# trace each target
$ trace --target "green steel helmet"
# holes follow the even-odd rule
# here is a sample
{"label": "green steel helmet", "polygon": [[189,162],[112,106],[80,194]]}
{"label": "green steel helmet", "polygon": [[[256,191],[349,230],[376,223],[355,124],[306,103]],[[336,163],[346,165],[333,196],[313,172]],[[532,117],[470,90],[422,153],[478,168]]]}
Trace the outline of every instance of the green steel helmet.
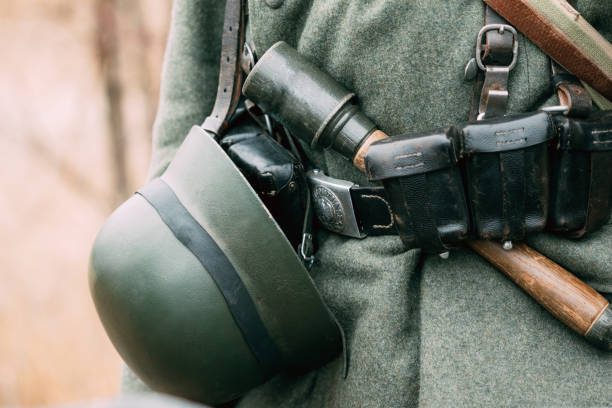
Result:
{"label": "green steel helmet", "polygon": [[90,258],[90,289],[100,318],[112,342],[129,367],[152,389],[212,404],[218,404],[234,400],[282,370],[302,372],[324,364],[339,354],[342,348],[341,330],[319,294],[307,271],[276,223],[243,176],[211,136],[199,127],[194,126],[169,167],[161,177],[152,181],[119,207],[108,219],[97,236]]}

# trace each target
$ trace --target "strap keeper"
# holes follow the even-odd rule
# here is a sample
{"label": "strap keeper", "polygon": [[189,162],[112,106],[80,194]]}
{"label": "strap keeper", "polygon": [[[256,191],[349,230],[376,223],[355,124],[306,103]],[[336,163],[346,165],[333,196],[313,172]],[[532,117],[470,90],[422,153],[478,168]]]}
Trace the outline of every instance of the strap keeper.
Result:
{"label": "strap keeper", "polygon": [[592,98],[577,78],[551,59],[552,81],[558,96],[561,105],[566,105],[568,109],[565,115],[572,117],[580,117],[584,118],[588,117],[592,109]]}

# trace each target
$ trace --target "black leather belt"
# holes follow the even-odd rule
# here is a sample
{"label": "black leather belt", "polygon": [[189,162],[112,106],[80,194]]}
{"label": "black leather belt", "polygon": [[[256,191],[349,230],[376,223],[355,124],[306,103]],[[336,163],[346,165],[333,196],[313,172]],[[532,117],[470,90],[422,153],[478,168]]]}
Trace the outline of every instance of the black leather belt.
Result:
{"label": "black leather belt", "polygon": [[349,181],[332,178],[327,176],[320,170],[314,170],[307,173],[312,194],[316,217],[321,227],[336,233],[356,238],[363,238],[369,235],[396,235],[394,216],[382,186],[368,187],[360,186]]}

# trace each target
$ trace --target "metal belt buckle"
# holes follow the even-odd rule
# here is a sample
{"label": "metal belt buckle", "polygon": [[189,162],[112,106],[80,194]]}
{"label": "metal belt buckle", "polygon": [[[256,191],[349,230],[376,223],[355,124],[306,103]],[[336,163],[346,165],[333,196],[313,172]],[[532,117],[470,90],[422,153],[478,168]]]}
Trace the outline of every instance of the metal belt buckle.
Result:
{"label": "metal belt buckle", "polygon": [[307,173],[313,199],[315,213],[320,224],[327,229],[336,233],[356,238],[364,238],[366,235],[360,229],[356,218],[352,200],[350,190],[355,184],[345,180],[336,179],[326,176],[321,170],[312,170]]}

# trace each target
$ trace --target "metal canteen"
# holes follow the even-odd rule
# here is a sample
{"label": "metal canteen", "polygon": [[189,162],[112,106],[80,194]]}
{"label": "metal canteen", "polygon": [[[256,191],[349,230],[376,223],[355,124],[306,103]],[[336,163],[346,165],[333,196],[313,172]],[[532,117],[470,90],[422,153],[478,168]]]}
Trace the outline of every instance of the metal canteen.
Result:
{"label": "metal canteen", "polygon": [[355,94],[348,91],[334,79],[314,65],[284,42],[278,42],[271,47],[259,60],[252,69],[243,86],[243,94],[283,123],[301,139],[311,144],[333,149],[348,159],[354,157],[363,141],[376,130],[375,124],[361,112],[356,103]]}

